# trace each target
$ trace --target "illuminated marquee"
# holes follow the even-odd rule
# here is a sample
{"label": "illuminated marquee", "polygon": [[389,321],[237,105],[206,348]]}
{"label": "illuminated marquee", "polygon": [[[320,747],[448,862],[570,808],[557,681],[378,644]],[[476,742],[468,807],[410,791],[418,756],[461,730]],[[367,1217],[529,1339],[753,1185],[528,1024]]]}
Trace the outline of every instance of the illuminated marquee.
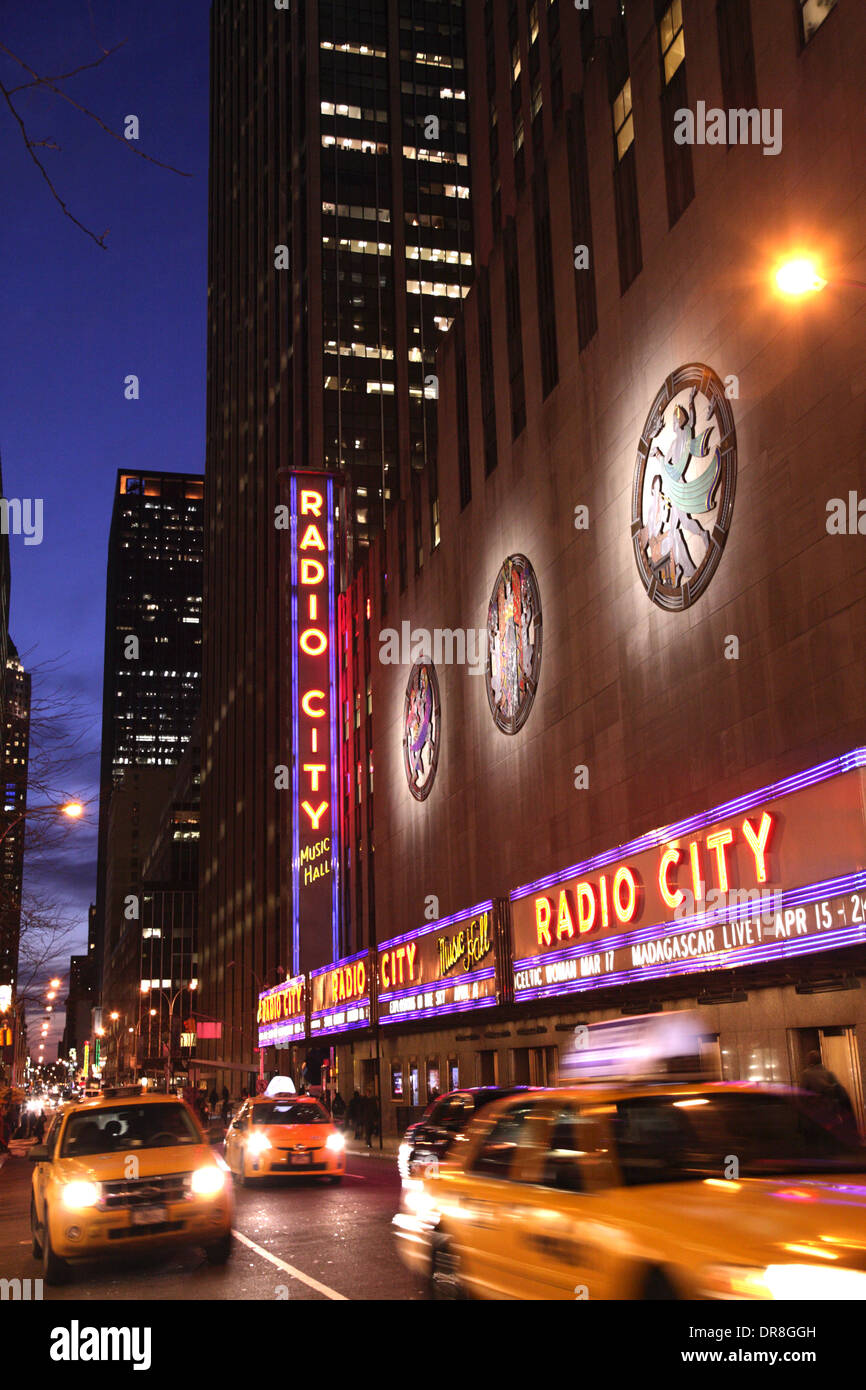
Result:
{"label": "illuminated marquee", "polygon": [[379,1022],[383,1024],[409,1019],[425,1018],[493,1006],[497,1003],[497,961],[495,941],[493,902],[487,902],[382,944],[377,953]]}
{"label": "illuminated marquee", "polygon": [[311,972],[311,1009],[310,1034],[320,1036],[368,1027],[371,1019],[371,987],[372,971],[370,954],[366,951]]}
{"label": "illuminated marquee", "polygon": [[306,977],[302,974],[258,995],[257,1020],[259,1049],[269,1046],[280,1046],[306,1038]]}
{"label": "illuminated marquee", "polygon": [[300,971],[302,942],[309,956],[338,953],[339,860],[337,804],[338,770],[335,574],[334,481],[321,473],[292,474],[290,485],[291,569],[291,691],[293,748],[292,791],[293,800],[292,921],[293,969]]}
{"label": "illuminated marquee", "polygon": [[866,820],[866,749],[860,750],[648,835],[512,892],[513,978],[515,1000],[525,1000],[679,974],[728,968],[866,942]]}

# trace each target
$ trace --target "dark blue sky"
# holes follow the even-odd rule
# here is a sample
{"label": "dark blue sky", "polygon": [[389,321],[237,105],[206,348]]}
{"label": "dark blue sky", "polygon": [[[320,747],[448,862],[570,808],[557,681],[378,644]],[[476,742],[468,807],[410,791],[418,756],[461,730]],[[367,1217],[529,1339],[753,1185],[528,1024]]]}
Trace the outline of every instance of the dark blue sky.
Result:
{"label": "dark blue sky", "polygon": [[[5,102],[0,101],[2,335],[0,339],[0,448],[6,497],[43,498],[44,539],[32,547],[11,536],[11,632],[26,664],[59,663],[54,672],[37,680],[45,700],[54,681],[79,701],[86,725],[80,746],[87,751],[75,784],[56,789],[97,797],[107,542],[115,472],[120,467],[204,471],[208,125],[208,0],[155,0],[133,5],[117,0],[29,0],[1,7],[0,41],[42,75],[59,74],[89,61],[124,38],[127,44],[98,67],[65,82],[65,91],[121,133],[127,114],[140,118],[139,143],[121,145],[58,97],[40,89],[13,98],[33,140],[53,139],[62,149],[38,151],[69,210],[99,235],[108,227],[107,250],[100,249],[62,214],[30,157]],[[95,895],[95,802],[87,824],[67,827],[68,850],[30,872],[38,888],[61,900],[78,925],[71,949],[83,949],[88,905]],[[0,79],[7,88],[29,79],[0,51]],[[185,179],[135,157],[136,148],[193,175]],[[141,378],[141,400],[125,402],[122,382],[128,372]],[[53,1033],[46,1054],[57,1056]]]}

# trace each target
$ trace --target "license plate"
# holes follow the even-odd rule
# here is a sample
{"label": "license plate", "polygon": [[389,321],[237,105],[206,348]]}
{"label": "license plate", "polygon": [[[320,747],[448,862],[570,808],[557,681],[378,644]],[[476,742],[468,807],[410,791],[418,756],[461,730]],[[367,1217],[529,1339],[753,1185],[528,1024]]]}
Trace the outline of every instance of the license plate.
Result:
{"label": "license plate", "polygon": [[310,1156],[307,1154],[296,1155],[291,1155],[291,1164],[299,1166],[308,1166],[310,1162]]}
{"label": "license plate", "polygon": [[133,1225],[148,1225],[162,1223],[168,1221],[168,1209],[163,1206],[146,1206],[131,1209],[131,1219]]}

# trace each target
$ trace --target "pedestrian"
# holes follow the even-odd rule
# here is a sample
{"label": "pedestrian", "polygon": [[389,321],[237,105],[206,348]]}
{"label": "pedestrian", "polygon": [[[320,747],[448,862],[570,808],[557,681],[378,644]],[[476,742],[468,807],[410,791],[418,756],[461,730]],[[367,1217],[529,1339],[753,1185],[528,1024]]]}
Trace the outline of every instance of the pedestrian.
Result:
{"label": "pedestrian", "polygon": [[40,1109],[35,1119],[33,1127],[33,1134],[37,1145],[42,1145],[46,1127],[46,1118],[44,1109]]}
{"label": "pedestrian", "polygon": [[818,1098],[818,1108],[824,1122],[833,1129],[851,1131],[857,1130],[852,1103],[846,1090],[836,1076],[823,1064],[819,1050],[813,1050],[807,1055],[806,1064],[801,1074],[800,1086]]}
{"label": "pedestrian", "polygon": [[346,1113],[346,1122],[347,1128],[352,1129],[354,1134],[354,1139],[359,1139],[362,1125],[362,1100],[359,1090],[355,1089],[352,1097],[349,1102]]}
{"label": "pedestrian", "polygon": [[332,1114],[335,1124],[342,1128],[346,1114],[347,1107],[338,1091],[334,1097]]}
{"label": "pedestrian", "polygon": [[227,1129],[229,1124],[231,1108],[229,1094],[227,1088],[223,1088],[223,1095],[221,1107],[221,1117],[225,1128]]}
{"label": "pedestrian", "polygon": [[214,1086],[210,1094],[209,1100],[211,1113],[215,1112],[217,1107],[219,1098],[216,1086]]}

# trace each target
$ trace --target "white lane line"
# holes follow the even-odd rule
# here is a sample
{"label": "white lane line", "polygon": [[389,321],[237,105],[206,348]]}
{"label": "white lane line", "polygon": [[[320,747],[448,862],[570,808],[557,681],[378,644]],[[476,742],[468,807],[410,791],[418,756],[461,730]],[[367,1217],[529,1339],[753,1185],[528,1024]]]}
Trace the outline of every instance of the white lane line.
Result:
{"label": "white lane line", "polygon": [[233,1230],[233,1235],[249,1248],[288,1275],[334,1301],[350,1301],[347,1297],[332,1289],[285,1262],[251,1240],[238,1230]]}

